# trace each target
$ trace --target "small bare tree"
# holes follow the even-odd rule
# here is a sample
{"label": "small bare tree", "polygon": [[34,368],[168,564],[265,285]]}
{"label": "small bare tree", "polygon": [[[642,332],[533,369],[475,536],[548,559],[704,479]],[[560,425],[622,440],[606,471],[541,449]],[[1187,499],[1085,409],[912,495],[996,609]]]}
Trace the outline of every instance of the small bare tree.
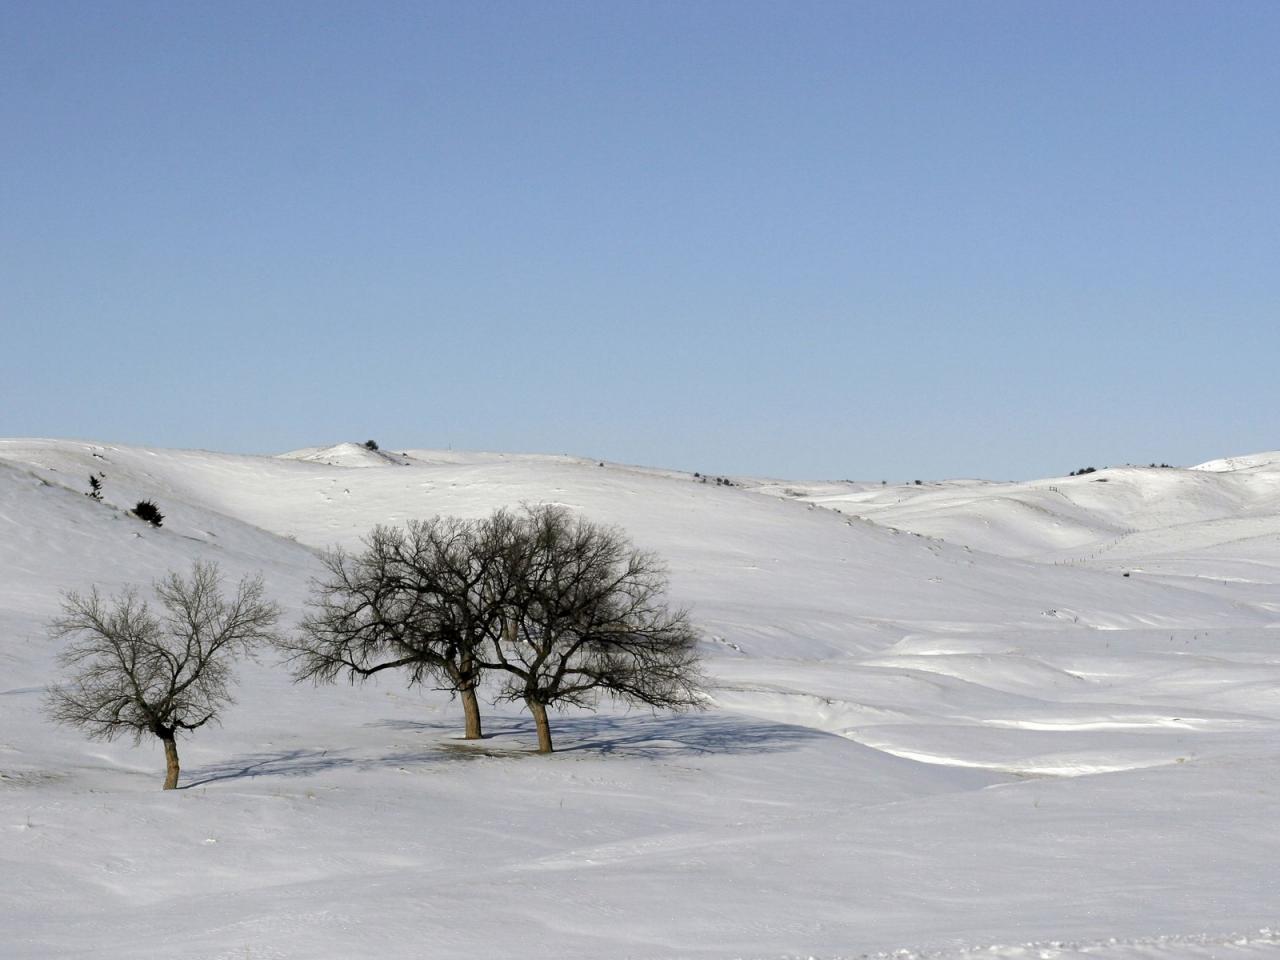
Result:
{"label": "small bare tree", "polygon": [[603,696],[658,708],[686,709],[704,706],[696,634],[685,611],[670,609],[665,598],[667,580],[664,566],[654,555],[636,549],[620,530],[575,517],[559,506],[526,507],[505,557],[503,576],[510,592],[501,633],[493,638],[491,667],[507,674],[500,698],[525,702],[534,718],[540,753],[554,750],[546,708],[563,705],[592,706]]}
{"label": "small bare tree", "polygon": [[481,649],[498,630],[509,590],[501,576],[502,558],[510,543],[514,519],[502,510],[480,521],[443,517],[410,522],[405,529],[378,526],[364,540],[364,550],[354,556],[335,549],[323,558],[329,574],[316,583],[298,635],[278,641],[297,678],[329,683],[344,674],[352,683],[388,670],[406,670],[410,685],[431,683],[460,697],[464,710],[466,739],[483,736],[477,693],[482,674]]}
{"label": "small bare tree", "polygon": [[242,579],[232,599],[224,598],[216,564],[196,562],[188,580],[173,572],[153,586],[164,612],[155,612],[133,587],[114,598],[104,599],[94,587],[86,597],[73,592],[65,595],[62,615],[50,624],[53,637],[70,641],[58,659],[73,674],[68,682],[52,687],[46,703],[53,720],[83,729],[91,738],[110,740],[127,733],[136,743],[149,733],[164,743],[167,767],[164,789],[176,789],[180,771],[176,740],[179,731],[192,731],[218,719],[221,710],[230,703],[234,660],[273,638],[280,609],[266,599],[260,578]]}

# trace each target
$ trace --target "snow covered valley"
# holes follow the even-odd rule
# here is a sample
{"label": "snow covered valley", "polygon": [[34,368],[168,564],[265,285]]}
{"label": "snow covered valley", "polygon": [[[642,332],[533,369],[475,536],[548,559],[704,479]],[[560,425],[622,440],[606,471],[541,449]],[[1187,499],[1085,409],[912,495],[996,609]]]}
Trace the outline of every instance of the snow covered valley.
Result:
{"label": "snow covered valley", "polygon": [[[729,487],[683,473],[554,456],[372,451],[350,444],[267,458],[53,440],[0,440],[0,958],[506,958],[1003,958],[1141,960],[1280,957],[1280,453],[1237,458],[1184,469],[1126,467],[1030,483],[855,484],[738,479]],[[97,743],[46,719],[42,694],[59,673],[47,627],[65,591],[144,585],[197,559],[217,561],[227,578],[259,573],[292,624],[328,545],[356,546],[371,527],[441,514],[475,517],[521,502],[554,503],[621,528],[670,564],[672,596],[703,630],[712,708],[679,715],[613,708],[556,715],[557,753],[535,756],[531,719],[514,705],[486,709],[486,740],[462,742],[458,703],[388,673],[359,687],[297,685],[269,652],[241,665],[237,699],[222,723],[184,740],[182,789],[160,791],[164,762],[158,741]],[[141,498],[159,503],[166,521],[156,530],[124,512]],[[105,473],[103,503],[84,497],[89,474]]]}

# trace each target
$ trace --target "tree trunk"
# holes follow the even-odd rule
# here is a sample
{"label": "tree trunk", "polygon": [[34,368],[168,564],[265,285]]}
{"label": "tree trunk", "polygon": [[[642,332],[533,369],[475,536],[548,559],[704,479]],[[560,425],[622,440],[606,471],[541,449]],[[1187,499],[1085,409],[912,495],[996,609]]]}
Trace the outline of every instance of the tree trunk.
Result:
{"label": "tree trunk", "polygon": [[165,790],[176,789],[180,772],[179,759],[175,739],[171,736],[162,738],[165,750],[167,772],[164,786]]}
{"label": "tree trunk", "polygon": [[545,703],[533,700],[528,700],[527,704],[534,719],[538,737],[538,753],[553,753],[553,747]]}
{"label": "tree trunk", "polygon": [[469,740],[482,738],[481,719],[477,696],[474,687],[467,687],[459,691],[463,706],[465,721],[465,731],[464,738]]}

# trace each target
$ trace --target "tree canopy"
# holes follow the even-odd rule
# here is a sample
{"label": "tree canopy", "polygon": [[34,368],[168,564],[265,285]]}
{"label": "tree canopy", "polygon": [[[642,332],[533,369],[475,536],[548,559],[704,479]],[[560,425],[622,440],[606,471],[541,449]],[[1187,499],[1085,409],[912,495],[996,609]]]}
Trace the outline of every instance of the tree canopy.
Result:
{"label": "tree canopy", "polygon": [[174,572],[153,585],[161,610],[156,612],[131,586],[115,597],[104,598],[95,587],[85,596],[72,592],[64,597],[62,615],[51,622],[52,637],[69,641],[58,657],[61,665],[71,673],[70,679],[51,688],[46,705],[53,720],[83,729],[91,738],[110,740],[125,734],[137,741],[152,734],[165,744],[167,764],[166,789],[176,788],[179,772],[176,736],[215,721],[230,702],[234,663],[261,643],[274,640],[279,609],[265,598],[261,578],[242,579],[230,600],[223,595],[217,564],[196,562],[188,579]]}

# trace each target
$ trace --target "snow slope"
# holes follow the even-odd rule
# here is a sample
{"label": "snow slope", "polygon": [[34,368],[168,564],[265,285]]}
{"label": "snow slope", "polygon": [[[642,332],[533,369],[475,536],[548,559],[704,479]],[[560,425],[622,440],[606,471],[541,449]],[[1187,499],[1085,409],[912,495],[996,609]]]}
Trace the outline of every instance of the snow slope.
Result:
{"label": "snow slope", "polygon": [[1217,472],[1235,472],[1280,464],[1280,450],[1271,452],[1224,458],[1212,460],[1189,468],[1195,470]]}
{"label": "snow slope", "polygon": [[[351,443],[268,458],[52,440],[0,440],[0,953],[3,957],[774,957],[797,956],[1209,958],[1278,955],[1280,722],[1280,463],[1257,456],[1232,469],[1119,470],[1023,485],[959,482],[905,488],[844,484],[703,484],[686,474],[565,457],[370,450]],[[64,590],[145,582],[198,558],[216,559],[230,578],[261,571],[273,595],[296,616],[324,546],[354,545],[372,525],[443,513],[476,516],[520,501],[555,502],[624,528],[670,562],[673,595],[704,628],[715,708],[691,717],[608,710],[559,716],[557,755],[532,757],[530,722],[517,708],[489,710],[482,744],[460,743],[456,705],[388,678],[362,687],[299,688],[269,659],[245,665],[239,699],[222,726],[183,743],[185,789],[163,794],[158,749],[89,742],[43,721],[39,699],[55,668],[44,626]],[[123,512],[140,498],[155,499],[167,518],[157,531]],[[103,504],[84,497],[89,472],[105,472]]]}
{"label": "snow slope", "polygon": [[[754,483],[756,492],[784,495],[808,503],[1004,556],[1115,569],[1137,560],[1191,551],[1199,560],[1207,550],[1225,546],[1224,555],[1241,560],[1280,561],[1272,545],[1280,540],[1280,456],[1266,454],[1214,462],[1189,469],[1126,467],[1106,469],[1082,476],[1014,483],[987,483],[968,481],[890,486],[852,484]],[[1231,548],[1241,537],[1268,541],[1243,550]],[[1204,575],[1214,577],[1215,564],[1207,563]]]}

